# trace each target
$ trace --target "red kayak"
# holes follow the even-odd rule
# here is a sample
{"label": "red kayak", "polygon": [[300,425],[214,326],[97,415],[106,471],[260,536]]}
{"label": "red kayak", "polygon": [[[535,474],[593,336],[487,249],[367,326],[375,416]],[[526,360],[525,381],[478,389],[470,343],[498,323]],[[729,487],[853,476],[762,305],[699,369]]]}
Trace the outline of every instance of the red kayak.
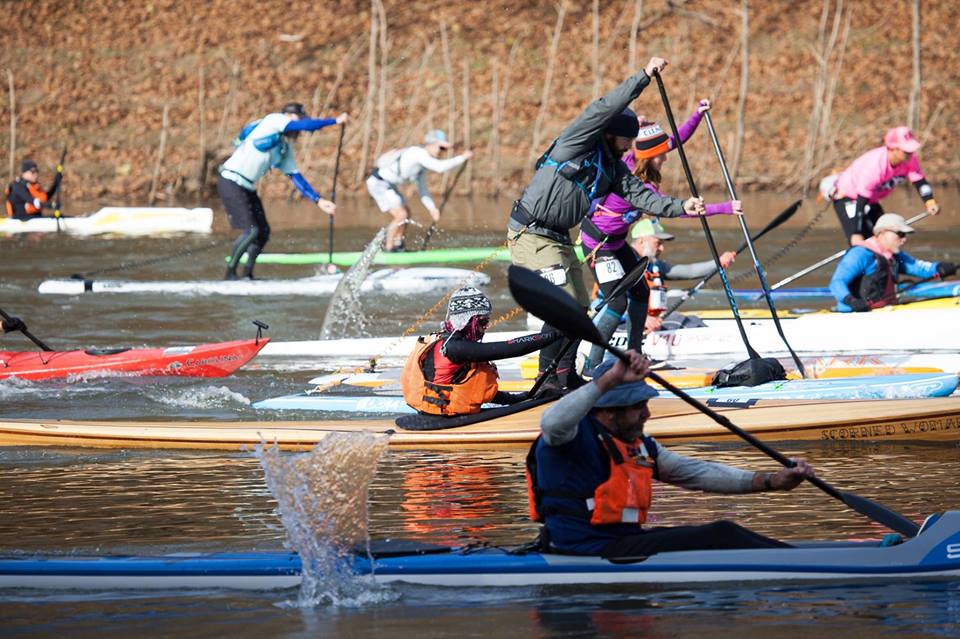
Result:
{"label": "red kayak", "polygon": [[108,372],[114,372],[139,376],[225,377],[231,374],[249,361],[269,342],[269,338],[243,340],[188,346],[140,349],[98,349],[63,351],[42,351],[26,352],[0,351],[0,379],[16,376],[21,379],[38,380],[65,377],[69,375]]}

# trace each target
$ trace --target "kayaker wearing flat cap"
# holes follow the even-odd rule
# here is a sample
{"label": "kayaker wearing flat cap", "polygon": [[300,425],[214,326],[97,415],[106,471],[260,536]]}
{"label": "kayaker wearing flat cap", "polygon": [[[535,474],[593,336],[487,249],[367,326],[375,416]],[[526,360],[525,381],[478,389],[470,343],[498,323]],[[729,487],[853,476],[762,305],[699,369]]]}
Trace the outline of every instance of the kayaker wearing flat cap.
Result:
{"label": "kayaker wearing flat cap", "polygon": [[[705,213],[702,198],[682,200],[651,191],[621,160],[624,153],[632,148],[639,131],[638,116],[627,107],[650,82],[652,76],[667,67],[667,60],[653,57],[646,67],[594,102],[559,135],[537,162],[533,178],[513,207],[508,224],[507,240],[513,263],[538,272],[547,280],[567,291],[586,309],[590,298],[583,281],[582,271],[570,237],[570,230],[578,225],[590,209],[591,201],[615,193],[644,213],[664,217]],[[555,377],[543,385],[574,388],[584,383],[573,368],[577,347],[572,347],[558,364]],[[562,348],[559,342],[541,351],[539,367],[542,374]]]}
{"label": "kayaker wearing flat cap", "polygon": [[897,303],[897,284],[901,274],[924,280],[949,277],[956,273],[958,266],[949,262],[931,262],[918,259],[902,250],[907,238],[915,229],[907,225],[903,217],[896,214],[884,214],[874,223],[872,231],[874,236],[857,246],[851,247],[839,262],[830,282],[830,292],[836,299],[838,312],[863,312]]}
{"label": "kayaker wearing flat cap", "polygon": [[542,434],[528,452],[527,471],[531,517],[545,523],[541,543],[554,552],[611,557],[638,557],[667,551],[788,547],[785,543],[756,533],[727,520],[703,525],[647,528],[643,527],[652,499],[654,479],[694,490],[726,494],[734,494],[793,489],[815,472],[804,459],[795,460],[796,466],[775,472],[751,471],[682,456],[665,448],[642,432],[650,413],[646,403],[659,393],[643,381],[649,365],[636,351],[629,351],[630,366],[618,360],[607,360],[594,370],[594,381],[564,397],[542,414]]}

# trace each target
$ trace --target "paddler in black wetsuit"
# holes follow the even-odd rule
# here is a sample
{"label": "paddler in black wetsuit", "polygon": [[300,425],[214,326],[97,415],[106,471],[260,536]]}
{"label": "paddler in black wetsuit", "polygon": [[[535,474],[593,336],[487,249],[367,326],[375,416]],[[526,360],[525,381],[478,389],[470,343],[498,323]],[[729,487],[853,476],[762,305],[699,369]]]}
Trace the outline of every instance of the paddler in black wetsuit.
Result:
{"label": "paddler in black wetsuit", "polygon": [[557,341],[562,335],[553,331],[527,335],[503,342],[483,343],[482,339],[489,324],[492,307],[489,299],[478,289],[464,286],[451,296],[445,321],[441,332],[429,338],[421,338],[407,361],[401,381],[404,397],[409,406],[423,413],[437,415],[460,415],[478,413],[484,403],[512,404],[527,398],[526,393],[511,393],[498,390],[498,371],[491,361],[526,355]]}
{"label": "paddler in black wetsuit", "polygon": [[[590,209],[591,201],[615,193],[646,214],[665,217],[705,213],[702,198],[691,198],[685,201],[655,193],[646,187],[643,181],[632,174],[620,158],[632,147],[639,130],[639,122],[635,113],[627,108],[651,81],[651,77],[665,68],[668,61],[655,57],[641,70],[589,105],[581,115],[564,129],[539,160],[533,178],[513,207],[508,224],[507,239],[513,263],[539,272],[542,276],[565,290],[585,308],[590,302],[569,232],[581,222]],[[584,383],[574,369],[575,347],[569,349],[556,370],[556,376],[545,383],[544,388],[560,386],[572,389]],[[540,371],[546,370],[561,348],[559,343],[540,351]]]}
{"label": "paddler in black wetsuit", "polygon": [[50,198],[58,191],[62,178],[62,172],[59,167],[53,182],[49,188],[45,190],[39,183],[39,168],[37,163],[30,159],[24,159],[21,166],[21,176],[6,188],[6,213],[8,217],[20,220],[27,220],[42,217],[42,208],[51,208]]}

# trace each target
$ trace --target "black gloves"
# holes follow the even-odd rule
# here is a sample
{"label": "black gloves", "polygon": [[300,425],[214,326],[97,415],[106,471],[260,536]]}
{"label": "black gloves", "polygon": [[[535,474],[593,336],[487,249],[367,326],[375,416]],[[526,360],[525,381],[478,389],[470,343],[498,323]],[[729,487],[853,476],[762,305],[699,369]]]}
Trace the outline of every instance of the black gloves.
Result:
{"label": "black gloves", "polygon": [[957,265],[953,263],[947,262],[940,262],[937,266],[936,270],[938,275],[942,278],[946,278],[954,275],[957,271]]}
{"label": "black gloves", "polygon": [[844,297],[843,302],[849,306],[855,312],[865,312],[870,310],[868,303],[864,299],[852,296],[851,294]]}
{"label": "black gloves", "polygon": [[16,317],[12,317],[9,319],[2,319],[2,329],[3,333],[7,333],[17,331],[22,331],[26,330],[26,326],[20,318]]}

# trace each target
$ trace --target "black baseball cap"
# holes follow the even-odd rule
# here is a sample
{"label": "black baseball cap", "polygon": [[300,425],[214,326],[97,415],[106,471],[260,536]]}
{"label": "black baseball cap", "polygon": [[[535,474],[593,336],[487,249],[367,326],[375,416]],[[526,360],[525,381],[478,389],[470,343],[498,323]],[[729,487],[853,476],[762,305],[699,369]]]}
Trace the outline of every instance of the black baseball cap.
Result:
{"label": "black baseball cap", "polygon": [[21,172],[26,172],[32,170],[38,170],[38,164],[31,159],[24,159],[21,164]]}

